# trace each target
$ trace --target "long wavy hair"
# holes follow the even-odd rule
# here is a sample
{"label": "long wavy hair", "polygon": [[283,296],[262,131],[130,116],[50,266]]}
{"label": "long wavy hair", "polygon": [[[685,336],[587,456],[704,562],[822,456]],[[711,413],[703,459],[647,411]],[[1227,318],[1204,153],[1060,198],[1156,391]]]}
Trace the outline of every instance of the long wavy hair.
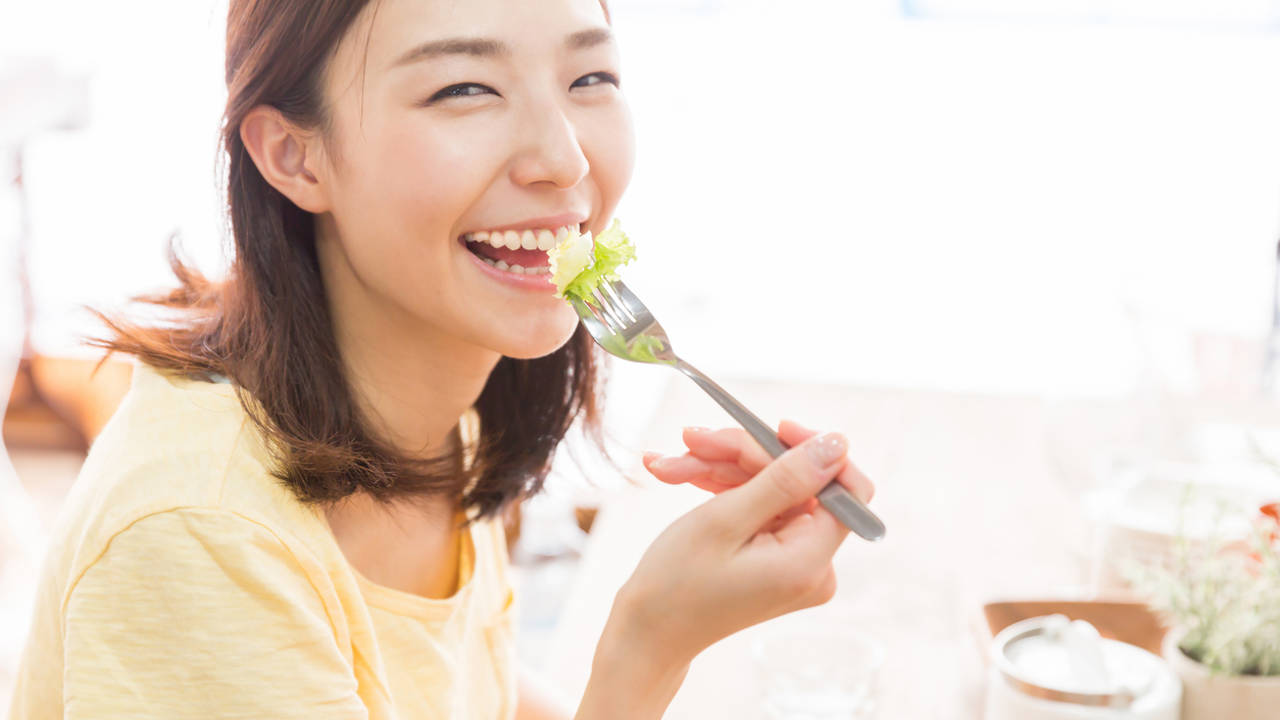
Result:
{"label": "long wavy hair", "polygon": [[[332,131],[323,96],[323,74],[339,43],[370,0],[230,0],[227,20],[225,77],[229,93],[221,129],[220,177],[224,177],[234,252],[227,276],[215,282],[181,260],[170,242],[170,262],[179,284],[171,292],[134,298],[176,312],[173,322],[146,323],[100,314],[111,335],[92,342],[110,351],[134,355],[150,366],[191,378],[228,377],[236,387],[243,407],[262,432],[276,460],[275,474],[305,503],[331,503],[363,490],[379,501],[449,495],[481,518],[495,515],[511,501],[538,491],[546,477],[554,450],[579,417],[586,434],[603,450],[600,397],[602,356],[581,326],[565,346],[544,357],[528,360],[501,358],[474,405],[481,426],[477,445],[427,460],[405,456],[375,434],[359,409],[340,360],[317,259],[314,216],[299,208],[263,179],[240,138],[240,124],[253,107],[270,104],[298,126]],[[462,453],[470,451],[471,463],[463,463]]]}

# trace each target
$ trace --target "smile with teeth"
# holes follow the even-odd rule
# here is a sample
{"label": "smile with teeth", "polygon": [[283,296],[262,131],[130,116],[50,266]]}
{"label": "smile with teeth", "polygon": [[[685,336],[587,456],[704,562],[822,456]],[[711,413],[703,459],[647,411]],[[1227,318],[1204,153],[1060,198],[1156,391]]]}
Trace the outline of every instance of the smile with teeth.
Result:
{"label": "smile with teeth", "polygon": [[463,234],[461,239],[466,247],[483,261],[499,270],[517,274],[544,275],[551,273],[546,253],[573,233],[579,232],[579,224],[574,224],[553,229],[534,229],[498,231],[481,231]]}

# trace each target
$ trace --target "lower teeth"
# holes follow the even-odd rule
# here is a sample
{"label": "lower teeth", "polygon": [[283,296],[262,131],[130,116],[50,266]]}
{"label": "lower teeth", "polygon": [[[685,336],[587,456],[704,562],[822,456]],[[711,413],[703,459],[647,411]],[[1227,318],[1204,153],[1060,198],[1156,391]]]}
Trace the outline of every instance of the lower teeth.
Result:
{"label": "lower teeth", "polygon": [[484,257],[480,257],[481,260],[496,269],[516,274],[535,275],[545,275],[550,273],[550,266],[541,266],[525,268],[519,265],[509,265],[504,261],[500,260],[496,261]]}

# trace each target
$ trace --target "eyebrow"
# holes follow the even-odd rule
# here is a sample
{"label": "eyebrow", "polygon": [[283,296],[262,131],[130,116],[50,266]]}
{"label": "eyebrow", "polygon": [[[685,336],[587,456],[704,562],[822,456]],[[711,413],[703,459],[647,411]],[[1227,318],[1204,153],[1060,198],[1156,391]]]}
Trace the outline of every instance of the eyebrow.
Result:
{"label": "eyebrow", "polygon": [[[399,57],[391,66],[396,67],[428,59],[449,55],[467,55],[486,58],[510,55],[510,48],[501,41],[485,38],[454,37],[425,43],[411,49]],[[564,45],[567,50],[580,50],[590,48],[613,41],[613,34],[609,28],[596,27],[574,32],[566,37]]]}

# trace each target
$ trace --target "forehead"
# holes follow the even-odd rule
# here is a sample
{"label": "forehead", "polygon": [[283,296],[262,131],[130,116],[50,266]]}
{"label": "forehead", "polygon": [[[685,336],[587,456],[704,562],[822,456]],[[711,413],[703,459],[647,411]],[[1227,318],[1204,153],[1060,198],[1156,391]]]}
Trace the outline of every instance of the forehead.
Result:
{"label": "forehead", "polygon": [[590,27],[601,27],[607,24],[600,0],[375,0],[365,7],[339,47],[335,64],[351,67],[353,58],[369,75],[388,72],[406,52],[427,42],[449,38],[468,37],[495,39],[509,46],[514,55],[543,51],[550,53],[560,51],[566,35]]}

